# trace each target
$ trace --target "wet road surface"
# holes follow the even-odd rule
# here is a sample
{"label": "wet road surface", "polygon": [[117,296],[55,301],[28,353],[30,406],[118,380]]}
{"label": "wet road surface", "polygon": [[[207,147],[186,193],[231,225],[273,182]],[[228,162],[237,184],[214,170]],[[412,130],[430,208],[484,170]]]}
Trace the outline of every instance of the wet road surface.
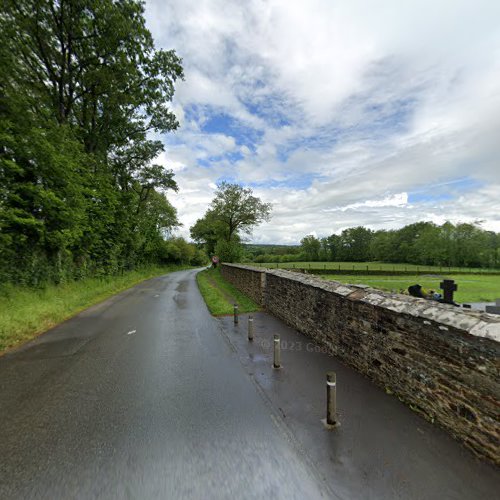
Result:
{"label": "wet road surface", "polygon": [[[481,500],[498,498],[500,490],[500,470],[490,463],[482,461],[438,426],[428,422],[397,399],[372,383],[369,379],[330,355],[311,339],[297,332],[269,314],[262,312],[253,315],[254,331],[254,342],[248,342],[247,315],[241,315],[237,326],[231,317],[220,318],[224,334],[239,355],[240,361],[262,394],[280,415],[281,420],[300,448],[338,497],[348,499],[379,500],[401,499],[408,500]],[[340,427],[327,431],[321,421],[326,417],[326,374],[329,370],[337,373],[337,407]],[[272,369],[274,333],[280,335],[282,368],[277,370]]]}
{"label": "wet road surface", "polygon": [[210,316],[197,289],[194,271],[183,271],[148,281],[78,315],[22,347],[0,358],[0,498],[191,498],[195,499],[252,498],[337,498],[337,494],[327,487],[320,474],[246,372],[237,353],[221,332],[219,322]]}

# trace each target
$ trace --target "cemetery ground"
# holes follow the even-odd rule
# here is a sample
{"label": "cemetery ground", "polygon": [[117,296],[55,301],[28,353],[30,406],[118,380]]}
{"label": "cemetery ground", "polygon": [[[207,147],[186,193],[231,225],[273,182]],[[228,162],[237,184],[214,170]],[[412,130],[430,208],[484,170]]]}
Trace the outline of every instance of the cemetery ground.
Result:
{"label": "cemetery ground", "polygon": [[189,266],[169,265],[171,266],[153,266],[137,270],[129,271],[121,275],[91,278],[54,285],[33,288],[6,284],[0,287],[0,354],[6,350],[29,340],[91,306],[100,302],[147,279],[180,270],[189,268]]}
{"label": "cemetery ground", "polygon": [[462,275],[445,275],[441,276],[435,275],[396,276],[356,275],[322,275],[321,277],[325,279],[339,281],[346,284],[361,284],[370,286],[382,290],[399,292],[402,290],[407,291],[408,286],[419,283],[425,290],[432,290],[442,293],[439,285],[443,279],[454,279],[458,286],[458,290],[454,295],[454,300],[459,303],[488,302],[494,302],[500,295],[500,276],[494,275]]}
{"label": "cemetery ground", "polygon": [[[454,294],[454,298],[458,303],[481,302],[492,302],[500,297],[500,270],[496,269],[463,268],[443,266],[426,266],[407,264],[395,264],[372,262],[296,262],[292,263],[282,263],[254,264],[263,267],[289,269],[297,269],[312,270],[324,279],[333,280],[348,284],[364,284],[382,290],[399,292],[404,289],[405,293],[410,285],[419,284],[425,289],[441,292],[439,285],[443,279],[454,279],[458,286],[458,291]],[[321,274],[321,270],[327,270],[329,274]],[[333,271],[340,269],[341,273],[337,274]],[[349,274],[350,270],[354,270],[354,274]],[[364,276],[363,271],[369,272]],[[378,270],[381,274],[377,275]]]}
{"label": "cemetery ground", "polygon": [[196,277],[199,289],[211,314],[215,316],[220,316],[233,314],[234,310],[234,304],[238,304],[239,312],[246,313],[258,311],[259,307],[248,297],[222,278],[219,268],[210,268],[198,273]]}

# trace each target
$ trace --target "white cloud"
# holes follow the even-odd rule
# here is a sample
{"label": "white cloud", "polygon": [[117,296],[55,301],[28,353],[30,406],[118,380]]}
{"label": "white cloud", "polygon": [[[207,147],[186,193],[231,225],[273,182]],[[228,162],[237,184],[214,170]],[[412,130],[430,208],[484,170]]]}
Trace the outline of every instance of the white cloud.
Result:
{"label": "white cloud", "polygon": [[[485,220],[484,227],[498,230],[500,223],[500,177],[498,132],[500,128],[500,2],[492,1],[436,0],[368,2],[364,1],[334,2],[327,0],[250,0],[243,2],[224,0],[147,0],[147,21],[159,46],[176,49],[184,59],[186,81],[178,85],[173,108],[183,125],[174,137],[166,137],[167,151],[158,161],[174,171],[181,191],[171,199],[178,208],[185,231],[205,210],[213,194],[214,182],[223,177],[257,185],[255,191],[264,199],[275,203],[274,218],[255,231],[255,240],[270,242],[295,242],[313,230],[322,236],[360,223],[374,228],[395,227],[418,220]],[[206,125],[215,113],[224,113],[241,125],[243,129],[207,130]],[[412,202],[405,193],[428,192],[427,198]],[[451,195],[445,200],[431,197],[437,186]],[[470,187],[452,183],[457,179],[469,179]],[[196,117],[188,112],[197,105]],[[241,159],[228,158],[239,152]]]}

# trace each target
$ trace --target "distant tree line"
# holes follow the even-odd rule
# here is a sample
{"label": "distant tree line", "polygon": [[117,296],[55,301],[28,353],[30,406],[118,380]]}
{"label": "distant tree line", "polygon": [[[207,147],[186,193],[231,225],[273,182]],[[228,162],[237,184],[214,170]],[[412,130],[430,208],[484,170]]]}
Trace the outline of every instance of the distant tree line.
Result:
{"label": "distant tree line", "polygon": [[179,125],[168,105],[172,98],[176,80],[183,77],[181,61],[174,51],[157,50],[145,23],[143,2],[136,0],[3,0],[0,15],[0,280],[34,285],[93,275],[109,274],[151,263],[186,262],[202,258],[195,248],[180,240],[167,238],[178,224],[176,211],[165,195],[165,190],[178,190],[173,173],[153,162],[164,146],[151,135],[175,130]]}
{"label": "distant tree line", "polygon": [[363,262],[374,261],[394,263],[405,263],[422,265],[500,268],[500,234],[484,230],[475,224],[464,223],[454,224],[449,222],[439,225],[429,222],[418,222],[396,230],[382,230],[374,231],[362,226],[346,229],[340,233],[323,238],[307,235],[301,241],[300,247],[293,247],[287,252],[280,246],[276,252],[264,253],[249,249],[247,258],[255,262],[331,261]]}

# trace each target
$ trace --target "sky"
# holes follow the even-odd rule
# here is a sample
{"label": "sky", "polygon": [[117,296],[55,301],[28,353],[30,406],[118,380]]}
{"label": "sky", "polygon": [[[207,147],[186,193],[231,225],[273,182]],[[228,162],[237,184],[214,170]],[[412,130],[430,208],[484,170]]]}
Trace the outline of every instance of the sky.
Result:
{"label": "sky", "polygon": [[256,243],[296,244],[308,233],[321,238],[361,224],[372,229],[394,229],[423,219],[437,223],[482,221],[480,227],[500,232],[500,2],[496,0],[396,0],[366,1],[350,0],[146,0],[146,20],[158,47],[175,50],[182,59],[186,80],[177,84],[172,107],[181,124],[176,132],[161,136],[166,151],[156,161],[174,171],[180,192],[167,194],[183,225],[178,233],[189,238],[189,227],[205,213],[218,183],[224,180],[250,187],[263,201],[273,203],[272,219],[255,229],[249,241]]}

